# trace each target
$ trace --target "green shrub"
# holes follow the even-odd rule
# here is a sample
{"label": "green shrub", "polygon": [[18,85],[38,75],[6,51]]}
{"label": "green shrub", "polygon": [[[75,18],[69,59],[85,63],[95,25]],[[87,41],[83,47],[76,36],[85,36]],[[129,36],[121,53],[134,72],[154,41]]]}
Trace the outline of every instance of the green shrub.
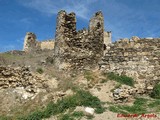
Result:
{"label": "green shrub", "polygon": [[57,110],[57,104],[53,103],[54,102],[50,102],[47,106],[45,110],[43,112],[43,117],[46,118],[50,117],[50,116],[58,113]]}
{"label": "green shrub", "polygon": [[76,120],[74,118],[78,119],[79,120],[84,116],[84,113],[81,111],[76,111],[71,114],[68,113],[61,116],[60,119],[61,120]]}
{"label": "green shrub", "polygon": [[80,118],[84,116],[84,113],[81,111],[76,111],[71,115],[76,118]]}
{"label": "green shrub", "polygon": [[138,106],[142,106],[142,105],[146,104],[147,100],[148,99],[140,98],[136,98],[135,103],[134,101],[134,105]]}
{"label": "green shrub", "polygon": [[61,120],[74,120],[74,118],[72,118],[72,116],[68,114],[64,114],[60,119]]}
{"label": "green shrub", "polygon": [[147,101],[147,99],[141,98],[137,98],[132,106],[122,105],[117,105],[113,106],[113,105],[109,107],[109,110],[116,113],[129,114],[127,113],[136,114],[140,114],[148,112],[147,111],[145,105]]}
{"label": "green shrub", "polygon": [[80,102],[79,106],[87,106],[85,107],[89,106],[88,107],[96,108],[95,112],[98,113],[102,113],[106,110],[102,107],[102,104],[100,100],[96,97],[92,95],[92,94],[87,91],[85,91],[79,90],[81,91],[77,91],[77,97],[79,100],[79,104]]}
{"label": "green shrub", "polygon": [[4,116],[0,116],[0,120],[12,120],[12,118],[10,117]]}
{"label": "green shrub", "polygon": [[128,112],[129,113],[135,114],[139,114],[146,113],[147,112],[145,108],[142,106],[135,105],[131,106],[119,106],[119,109],[121,109]]}
{"label": "green shrub", "polygon": [[44,72],[42,68],[37,68],[36,71],[37,72],[40,74],[42,74]]}
{"label": "green shrub", "polygon": [[136,99],[132,106],[122,105],[111,105],[109,106],[109,110],[116,113],[129,114],[139,114],[155,112],[160,112],[159,107],[160,109],[160,100],[158,99],[150,99],[140,98],[136,98]]}
{"label": "green shrub", "polygon": [[150,96],[153,98],[155,98],[160,99],[160,84],[156,84],[154,87],[152,92]]}
{"label": "green shrub", "polygon": [[160,100],[156,100],[148,104],[148,107],[152,108],[160,106]]}
{"label": "green shrub", "polygon": [[[87,91],[81,90],[77,90],[75,95],[69,96],[68,96],[62,99],[57,101],[57,103],[50,102],[46,107],[45,109],[40,111],[38,110],[32,113],[27,116],[22,117],[17,120],[41,120],[43,118],[47,118],[51,116],[51,115],[55,115],[66,112],[66,110],[71,109],[75,109],[77,105],[78,106],[83,106],[95,108],[95,112],[98,113],[102,113],[106,110],[102,107],[102,104],[100,100],[96,97],[91,94]],[[70,116],[69,114],[66,114],[62,116],[61,120],[72,120],[73,117],[83,116],[83,114],[79,112],[78,113],[74,113]]]}
{"label": "green shrub", "polygon": [[108,75],[107,76],[110,80],[114,80],[122,84],[125,84],[130,86],[134,86],[134,82],[133,78],[129,77],[125,75],[122,75],[116,74],[112,72],[106,74],[104,75]]}

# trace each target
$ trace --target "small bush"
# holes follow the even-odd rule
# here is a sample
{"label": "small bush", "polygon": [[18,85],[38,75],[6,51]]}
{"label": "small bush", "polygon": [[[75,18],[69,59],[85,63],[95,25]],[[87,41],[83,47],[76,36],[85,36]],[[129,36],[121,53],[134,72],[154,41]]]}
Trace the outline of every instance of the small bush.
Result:
{"label": "small bush", "polygon": [[76,118],[80,118],[84,116],[84,113],[81,111],[76,111],[71,115],[74,116]]}
{"label": "small bush", "polygon": [[154,87],[152,92],[150,96],[153,98],[160,99],[160,84],[156,84]]}
{"label": "small bush", "polygon": [[119,106],[119,108],[128,112],[129,113],[136,114],[140,114],[148,112],[146,110],[146,109],[141,106],[134,105],[132,106]]}
{"label": "small bush", "polygon": [[57,105],[55,103],[51,102],[47,105],[47,106],[45,110],[43,112],[43,117],[46,118],[50,117],[50,116],[55,114],[58,113],[57,110]]}
{"label": "small bush", "polygon": [[73,120],[77,119],[80,120],[84,115],[84,113],[80,111],[76,111],[76,112],[71,113],[73,114],[68,113],[61,116],[60,119],[61,120]]}
{"label": "small bush", "polygon": [[37,68],[36,71],[37,72],[40,74],[42,74],[44,72],[42,68]]}
{"label": "small bush", "polygon": [[74,118],[72,118],[72,116],[68,114],[64,114],[60,119],[61,120],[74,120]]}
{"label": "small bush", "polygon": [[148,99],[140,98],[136,98],[135,103],[134,101],[134,105],[138,106],[142,106],[142,105],[146,104],[147,100]]}
{"label": "small bush", "polygon": [[[19,118],[18,120],[41,120],[43,118],[47,118],[51,116],[51,115],[55,115],[66,112],[66,110],[75,109],[77,105],[78,106],[83,106],[95,108],[96,113],[102,113],[106,110],[102,107],[102,104],[100,100],[96,97],[91,94],[87,91],[79,90],[77,90],[75,95],[69,96],[57,101],[57,103],[50,102],[45,109],[40,111],[38,110],[32,113],[27,116]],[[74,112],[71,116],[68,114],[63,115],[61,119],[62,120],[72,120],[73,117],[78,117],[83,116],[83,114],[79,112],[75,113]]]}
{"label": "small bush", "polygon": [[118,113],[127,114],[129,113],[134,114],[140,114],[148,112],[147,111],[145,105],[147,101],[147,99],[141,98],[137,98],[133,105],[132,106],[122,105],[110,106],[109,109],[110,111]]}
{"label": "small bush", "polygon": [[156,100],[148,104],[148,107],[151,108],[152,108],[160,106],[160,100]]}
{"label": "small bush", "polygon": [[77,91],[77,97],[79,100],[79,104],[80,102],[79,106],[84,106],[89,107],[96,108],[95,112],[98,113],[102,113],[106,110],[102,107],[102,104],[100,100],[96,97],[94,96],[90,93],[89,92],[80,90],[81,91]]}
{"label": "small bush", "polygon": [[10,117],[4,116],[0,116],[0,120],[12,120],[12,118]]}
{"label": "small bush", "polygon": [[132,78],[125,75],[122,75],[116,74],[112,72],[106,74],[104,75],[108,75],[107,76],[110,80],[114,80],[122,84],[125,84],[130,86],[134,86],[134,80]]}

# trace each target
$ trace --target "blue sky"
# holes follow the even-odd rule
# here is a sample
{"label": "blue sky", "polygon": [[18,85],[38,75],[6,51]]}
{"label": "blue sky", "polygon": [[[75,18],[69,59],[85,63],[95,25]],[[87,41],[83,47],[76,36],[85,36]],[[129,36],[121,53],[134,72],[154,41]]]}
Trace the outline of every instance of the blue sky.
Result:
{"label": "blue sky", "polygon": [[129,38],[133,36],[146,37],[160,37],[160,0],[0,0],[0,52],[16,49],[21,50],[23,46],[24,37],[27,32],[34,32],[37,36],[37,40],[42,40],[54,38],[55,32],[56,20],[57,12],[62,9],[66,10],[68,12],[74,11],[77,16],[77,29],[81,29],[84,27],[88,27],[89,20],[93,15],[97,11],[101,10],[104,14],[105,26],[105,31],[112,31],[113,41],[122,38]]}

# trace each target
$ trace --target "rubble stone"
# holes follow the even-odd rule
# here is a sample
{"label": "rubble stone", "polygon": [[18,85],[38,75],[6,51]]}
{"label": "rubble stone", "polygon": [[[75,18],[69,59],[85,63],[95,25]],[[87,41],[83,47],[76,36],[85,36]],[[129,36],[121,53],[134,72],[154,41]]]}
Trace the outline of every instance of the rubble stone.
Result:
{"label": "rubble stone", "polygon": [[32,74],[29,70],[29,68],[24,66],[25,67],[19,67],[15,68],[9,67],[0,66],[0,89],[10,88],[23,87],[24,87],[24,88],[27,92],[36,93],[37,91],[37,86],[39,83],[43,83],[45,81],[40,78]]}
{"label": "rubble stone", "polygon": [[160,40],[159,38],[149,39],[140,39],[136,37],[134,41],[133,40],[129,41],[128,40],[126,41],[123,40],[115,42],[111,45],[109,50],[107,50],[107,51],[102,59],[99,63],[99,66],[100,70],[103,70],[107,72],[113,72],[117,73],[121,75],[126,75],[133,78],[138,84],[145,84],[147,89],[148,86],[152,86],[153,87],[156,83],[160,81],[160,73],[159,75],[160,67]]}

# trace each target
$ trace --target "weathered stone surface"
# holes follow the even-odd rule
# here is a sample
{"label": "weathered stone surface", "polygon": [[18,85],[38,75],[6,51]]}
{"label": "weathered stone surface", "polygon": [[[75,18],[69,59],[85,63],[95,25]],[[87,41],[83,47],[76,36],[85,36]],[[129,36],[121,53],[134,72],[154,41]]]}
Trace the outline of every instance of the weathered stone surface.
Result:
{"label": "weathered stone surface", "polygon": [[38,87],[42,87],[42,83],[45,81],[40,78],[34,75],[30,72],[28,67],[16,67],[18,68],[6,67],[0,66],[0,89],[8,88],[12,88],[23,87],[26,91],[27,92],[36,93]]}
{"label": "weathered stone surface", "polygon": [[[160,40],[159,38],[151,39],[140,39],[136,37],[135,40],[130,40],[132,41],[126,40],[117,41],[111,45],[110,44],[110,48],[106,53],[102,59],[103,60],[99,62],[100,66],[100,69],[103,70],[110,72],[115,72],[120,74],[124,74],[133,78],[134,78],[134,80],[140,84],[145,83],[150,83],[151,80],[152,82],[154,83],[150,86],[152,86],[157,82],[153,82],[153,81],[159,81],[160,79],[160,72],[159,74],[160,68]],[[149,86],[151,85],[146,85]]]}
{"label": "weathered stone surface", "polygon": [[112,39],[111,36],[112,38],[111,31],[108,32],[104,31],[104,43],[106,46],[112,43]]}
{"label": "weathered stone surface", "polygon": [[140,40],[140,38],[136,36],[133,36],[131,39],[136,42],[136,41]]}
{"label": "weathered stone surface", "polygon": [[24,41],[24,45],[23,50],[27,52],[30,52],[36,49],[37,48],[36,39],[36,35],[34,33],[28,32],[27,31]]}
{"label": "weathered stone surface", "polygon": [[82,69],[87,66],[92,67],[97,64],[103,55],[104,47],[104,34],[103,36],[104,30],[104,25],[103,16],[101,12],[97,12],[90,21],[89,28],[88,30],[84,29],[82,30],[76,31],[76,21],[75,14],[73,13],[68,14],[64,11],[60,11],[58,14],[57,21],[56,33],[55,44],[54,52],[55,58],[54,63],[55,61],[55,66],[60,69],[70,69],[68,68],[75,69]]}
{"label": "weathered stone surface", "polygon": [[45,49],[49,50],[53,50],[54,48],[54,40],[45,40],[41,42],[36,40],[38,39],[37,38],[35,34],[30,32],[27,32],[24,40],[24,44],[23,51],[31,53],[31,52],[35,52],[41,50],[47,50]]}
{"label": "weathered stone surface", "polygon": [[127,85],[122,85],[121,87],[114,90],[111,97],[116,101],[119,102],[125,102],[129,100],[135,96],[136,95],[141,94],[139,95],[146,94],[150,93],[153,89],[154,88],[150,86],[146,88],[146,85],[144,84],[140,84],[142,85],[137,84],[135,87],[125,86]]}

